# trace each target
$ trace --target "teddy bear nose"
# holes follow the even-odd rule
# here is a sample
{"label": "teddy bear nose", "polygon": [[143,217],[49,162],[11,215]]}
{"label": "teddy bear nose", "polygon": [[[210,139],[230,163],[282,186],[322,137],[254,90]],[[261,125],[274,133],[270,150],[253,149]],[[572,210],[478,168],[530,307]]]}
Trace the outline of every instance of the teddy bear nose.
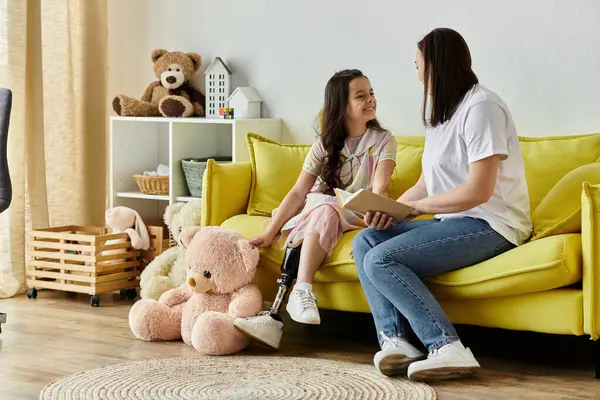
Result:
{"label": "teddy bear nose", "polygon": [[176,77],[172,76],[168,76],[166,79],[166,80],[169,84],[173,84],[177,81]]}
{"label": "teddy bear nose", "polygon": [[196,282],[194,277],[190,277],[188,280],[188,284],[193,288],[196,286]]}

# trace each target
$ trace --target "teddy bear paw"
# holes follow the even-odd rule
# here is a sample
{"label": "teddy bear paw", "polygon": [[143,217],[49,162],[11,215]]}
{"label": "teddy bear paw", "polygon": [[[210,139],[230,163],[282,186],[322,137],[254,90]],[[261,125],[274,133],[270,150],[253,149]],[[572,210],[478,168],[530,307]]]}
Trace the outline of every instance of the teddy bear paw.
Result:
{"label": "teddy bear paw", "polygon": [[231,318],[223,313],[208,311],[200,315],[194,324],[192,332],[192,345],[196,350],[205,355],[226,355],[235,353],[242,350],[248,346],[249,340],[233,326]]}
{"label": "teddy bear paw", "polygon": [[119,95],[113,99],[112,105],[114,110],[118,115],[123,116],[157,116],[159,115],[157,107],[150,103],[142,101],[123,95]]}
{"label": "teddy bear paw", "polygon": [[181,310],[170,308],[164,304],[152,299],[144,299],[136,302],[132,307],[129,314],[129,323],[132,333],[139,339],[147,341],[164,341],[181,339]]}
{"label": "teddy bear paw", "polygon": [[159,104],[159,109],[162,115],[166,117],[178,118],[179,117],[188,117],[194,114],[194,108],[190,102],[186,98],[179,96],[170,96],[172,95],[164,97]]}

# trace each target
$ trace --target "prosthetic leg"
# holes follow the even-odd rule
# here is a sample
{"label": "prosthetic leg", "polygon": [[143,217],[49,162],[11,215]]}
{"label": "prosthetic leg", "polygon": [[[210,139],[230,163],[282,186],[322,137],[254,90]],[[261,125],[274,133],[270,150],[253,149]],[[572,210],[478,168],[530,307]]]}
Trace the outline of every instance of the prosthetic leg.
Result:
{"label": "prosthetic leg", "polygon": [[293,248],[291,247],[287,247],[285,253],[280,269],[281,269],[281,277],[276,281],[279,285],[278,291],[274,301],[269,311],[269,312],[274,319],[281,321],[280,313],[283,302],[287,294],[298,274],[300,255],[302,245]]}
{"label": "prosthetic leg", "polygon": [[283,322],[280,315],[281,308],[288,293],[292,285],[298,274],[300,257],[301,245],[295,248],[289,247],[286,248],[285,255],[280,267],[281,275],[277,282],[279,284],[278,291],[270,310],[260,312],[257,316],[249,318],[238,318],[233,321],[234,326],[245,335],[252,339],[277,350],[282,336]]}

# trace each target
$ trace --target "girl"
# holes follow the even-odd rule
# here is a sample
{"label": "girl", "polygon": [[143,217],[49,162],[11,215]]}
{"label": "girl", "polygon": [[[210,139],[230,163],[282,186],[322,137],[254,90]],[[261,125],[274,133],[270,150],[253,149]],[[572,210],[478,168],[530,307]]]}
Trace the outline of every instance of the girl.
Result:
{"label": "girl", "polygon": [[[408,368],[408,378],[415,380],[442,379],[467,374],[480,367],[470,350],[464,347],[447,316],[420,278],[473,265],[489,259],[525,242],[531,234],[529,202],[522,156],[514,123],[508,108],[498,95],[480,85],[471,67],[471,57],[467,44],[459,33],[449,29],[434,29],[418,43],[416,63],[420,80],[424,85],[423,121],[426,126],[426,137],[422,163],[422,174],[416,185],[403,194],[398,200],[413,207],[421,213],[436,214],[433,220],[400,223],[387,230],[365,229],[354,238],[353,247],[359,277],[370,306],[380,338],[381,351],[374,356],[375,367],[382,373],[389,376],[404,373]],[[428,356],[415,347],[414,334],[429,352]]]}
{"label": "girl", "polygon": [[[320,137],[311,147],[296,183],[277,209],[265,232],[251,240],[252,245],[262,248],[270,246],[278,236],[284,237],[288,247],[296,247],[302,243],[297,280],[290,294],[286,309],[293,320],[308,324],[320,324],[320,318],[316,303],[317,299],[312,290],[312,282],[316,271],[338,242],[343,232],[368,226],[380,229],[386,228],[391,223],[392,217],[379,218],[377,224],[372,224],[370,219],[362,219],[354,213],[342,210],[334,194],[334,188],[341,188],[352,193],[362,188],[387,196],[387,190],[395,164],[397,145],[391,133],[383,129],[376,118],[376,100],[369,80],[357,69],[339,71],[326,84]],[[246,319],[237,319],[234,323],[236,327],[249,336],[274,348],[278,348],[282,333],[283,323],[265,311],[258,316]]]}

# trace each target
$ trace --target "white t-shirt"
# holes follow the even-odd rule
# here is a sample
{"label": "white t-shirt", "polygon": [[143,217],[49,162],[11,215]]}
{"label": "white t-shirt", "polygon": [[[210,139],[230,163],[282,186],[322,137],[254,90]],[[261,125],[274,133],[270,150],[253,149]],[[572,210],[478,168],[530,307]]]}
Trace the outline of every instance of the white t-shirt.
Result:
{"label": "white t-shirt", "polygon": [[451,119],[436,127],[427,129],[424,152],[422,159],[423,175],[429,196],[445,192],[467,182],[469,171],[469,164],[493,155],[502,155],[503,159],[500,163],[497,180],[493,194],[489,201],[470,210],[458,213],[435,215],[439,219],[466,217],[480,218],[488,222],[492,228],[515,245],[520,245],[528,239],[532,230],[530,215],[530,203],[522,156],[515,126],[511,115],[506,105],[497,94],[477,84],[467,93]]}

